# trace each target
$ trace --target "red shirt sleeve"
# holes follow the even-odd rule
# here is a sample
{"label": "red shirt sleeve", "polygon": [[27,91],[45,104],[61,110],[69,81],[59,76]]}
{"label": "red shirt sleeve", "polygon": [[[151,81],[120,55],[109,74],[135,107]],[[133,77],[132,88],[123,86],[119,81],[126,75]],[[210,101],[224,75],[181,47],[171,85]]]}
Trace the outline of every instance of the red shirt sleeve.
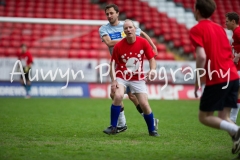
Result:
{"label": "red shirt sleeve", "polygon": [[203,46],[202,35],[199,29],[195,26],[196,27],[193,27],[190,31],[190,39],[192,43],[195,48],[198,46],[204,47]]}
{"label": "red shirt sleeve", "polygon": [[233,33],[233,40],[234,40],[233,44],[232,44],[235,51],[235,52],[240,53],[240,27],[236,29]]}
{"label": "red shirt sleeve", "polygon": [[27,57],[28,55],[27,64],[28,65],[31,63],[33,63],[33,58],[30,52],[27,51]]}
{"label": "red shirt sleeve", "polygon": [[148,60],[149,60],[155,56],[155,54],[152,49],[152,48],[149,43],[145,40],[144,39],[145,45],[145,55]]}

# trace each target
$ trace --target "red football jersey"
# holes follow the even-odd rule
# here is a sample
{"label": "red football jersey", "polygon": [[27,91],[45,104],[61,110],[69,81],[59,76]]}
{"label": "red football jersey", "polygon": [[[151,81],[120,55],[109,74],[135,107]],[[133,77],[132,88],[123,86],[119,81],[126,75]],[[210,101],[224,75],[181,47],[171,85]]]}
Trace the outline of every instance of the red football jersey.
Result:
{"label": "red football jersey", "polygon": [[33,58],[29,51],[27,51],[24,53],[19,52],[18,55],[17,54],[19,60],[21,61],[22,65],[23,66],[27,66],[32,63],[33,63]]}
{"label": "red football jersey", "polygon": [[[204,48],[206,55],[206,63],[204,69],[205,67],[206,73],[206,85],[211,85],[226,82],[229,80],[234,80],[238,79],[237,69],[236,68],[233,62],[232,57],[232,50],[228,39],[225,30],[219,25],[209,20],[202,20],[190,30],[190,38],[194,47],[200,46]],[[229,71],[229,76],[223,76]],[[224,75],[221,75],[221,71],[222,73]],[[208,65],[210,66],[208,69]]]}
{"label": "red football jersey", "polygon": [[143,72],[143,65],[144,55],[149,60],[154,57],[154,53],[149,43],[144,38],[140,37],[136,37],[136,41],[134,43],[130,44],[127,42],[126,38],[123,39],[114,46],[112,57],[111,61],[115,60],[116,67],[115,71],[116,73],[116,77],[118,77],[127,80],[138,80],[143,79],[144,75],[142,72]]}
{"label": "red football jersey", "polygon": [[[234,29],[232,38],[233,40],[232,47],[233,45],[234,53],[240,54],[240,28],[238,25],[238,27]],[[240,70],[240,62],[238,62],[237,69]]]}

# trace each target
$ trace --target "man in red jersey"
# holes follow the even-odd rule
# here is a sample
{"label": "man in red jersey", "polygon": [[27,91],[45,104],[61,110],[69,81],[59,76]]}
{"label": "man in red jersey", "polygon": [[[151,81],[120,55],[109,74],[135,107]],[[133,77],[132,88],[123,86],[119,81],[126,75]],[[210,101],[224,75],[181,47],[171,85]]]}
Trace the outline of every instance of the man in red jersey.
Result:
{"label": "man in red jersey", "polygon": [[[239,19],[239,15],[237,13],[233,12],[230,12],[225,15],[226,17],[226,25],[228,30],[232,30],[233,31],[232,40],[233,40],[232,45],[234,56],[234,62],[236,65],[238,72],[239,76],[240,74],[240,64],[239,60],[240,56],[240,34]],[[239,110],[240,106],[240,87],[238,90],[238,97],[237,104],[238,108],[234,108],[231,110],[230,119],[234,122],[236,123]],[[240,154],[235,158],[236,159],[240,159]]]}
{"label": "man in red jersey", "polygon": [[[108,46],[110,53],[112,56],[113,48],[117,42],[118,43],[121,39],[125,37],[125,34],[123,30],[123,21],[119,21],[119,16],[120,12],[118,6],[114,4],[108,4],[105,8],[105,13],[109,23],[105,25],[103,25],[99,28],[99,32],[101,40]],[[124,105],[122,102],[122,108],[118,119],[118,123],[117,132],[119,133],[124,131],[127,130],[126,117],[125,119],[124,109]],[[149,36],[139,28],[137,28],[136,31],[136,35],[144,38],[148,41],[156,55],[157,55],[157,49],[156,47]],[[136,97],[131,92],[129,88],[127,88],[126,93],[127,95],[128,93],[128,97],[134,104],[139,113],[143,116],[143,112]],[[154,118],[154,123],[156,131],[158,128],[158,124],[159,120],[156,118]],[[110,96],[113,100],[113,96],[115,91],[112,89],[110,91]]]}
{"label": "man in red jersey", "polygon": [[[232,45],[234,56],[234,63],[236,64],[238,72],[239,75],[240,73],[240,65],[239,61],[240,53],[240,28],[238,22],[239,24],[239,15],[237,13],[233,12],[230,12],[225,15],[226,17],[226,25],[228,30],[232,30],[233,32],[232,38],[233,40]],[[230,117],[232,121],[236,123],[238,113],[240,105],[240,90],[239,88],[238,95],[238,103],[237,101],[238,108],[234,109],[231,110],[231,112]]]}
{"label": "man in red jersey", "polygon": [[[204,71],[206,76],[206,85],[200,100],[199,115],[199,121],[203,124],[210,127],[227,131],[232,137],[233,142],[232,151],[233,154],[237,153],[240,149],[240,129],[235,123],[231,121],[229,116],[230,114],[231,108],[237,108],[237,98],[239,83],[238,84],[239,79],[238,75],[237,70],[232,60],[232,56],[231,47],[225,32],[224,28],[217,24],[209,20],[210,17],[216,9],[216,5],[214,0],[196,0],[195,5],[194,14],[198,24],[191,28],[190,33],[190,38],[196,50],[196,69],[200,69],[200,73],[201,74],[197,74],[196,81],[196,85],[199,78],[199,75],[203,75]],[[214,116],[214,111],[218,111],[218,116]]]}
{"label": "man in red jersey", "polygon": [[159,136],[157,132],[154,127],[154,117],[150,106],[148,102],[147,94],[147,90],[142,69],[144,56],[149,60],[150,71],[147,75],[150,80],[156,74],[156,70],[155,53],[153,52],[151,47],[146,39],[136,36],[136,28],[131,20],[125,20],[123,27],[126,37],[124,38],[114,46],[111,62],[110,76],[112,81],[111,87],[115,87],[115,91],[112,105],[111,106],[111,127],[104,130],[104,133],[109,134],[117,134],[117,123],[118,119],[121,109],[121,103],[123,99],[124,94],[127,87],[130,87],[131,92],[136,96],[143,111],[143,115],[145,120],[148,127],[148,131],[150,136]]}
{"label": "man in red jersey", "polygon": [[[21,83],[24,87],[26,91],[26,97],[24,98],[30,98],[30,94],[29,93],[31,89],[31,81],[29,79],[29,70],[30,70],[33,63],[33,58],[29,51],[27,50],[27,46],[24,44],[21,45],[21,49],[20,51],[17,55],[18,59],[20,60],[23,67],[23,70],[25,74],[25,77],[22,77],[21,75],[21,79],[20,81]],[[26,82],[26,84],[25,84],[23,79],[25,78]]]}

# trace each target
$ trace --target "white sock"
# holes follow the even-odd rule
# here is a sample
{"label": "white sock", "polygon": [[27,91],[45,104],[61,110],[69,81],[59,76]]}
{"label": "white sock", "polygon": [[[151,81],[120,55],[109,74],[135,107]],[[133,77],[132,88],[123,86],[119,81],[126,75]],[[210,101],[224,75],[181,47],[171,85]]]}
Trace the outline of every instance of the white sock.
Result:
{"label": "white sock", "polygon": [[226,121],[227,120],[222,120],[220,124],[220,129],[227,131],[232,135],[234,135],[236,132],[237,134],[237,132],[239,128],[237,125]]}
{"label": "white sock", "polygon": [[237,118],[240,106],[240,103],[237,104],[238,108],[233,108],[231,109],[230,118],[235,124],[237,119]]}
{"label": "white sock", "polygon": [[120,113],[118,119],[117,127],[118,125],[118,127],[122,127],[126,125],[126,118],[124,114],[124,111],[123,111],[121,112]]}

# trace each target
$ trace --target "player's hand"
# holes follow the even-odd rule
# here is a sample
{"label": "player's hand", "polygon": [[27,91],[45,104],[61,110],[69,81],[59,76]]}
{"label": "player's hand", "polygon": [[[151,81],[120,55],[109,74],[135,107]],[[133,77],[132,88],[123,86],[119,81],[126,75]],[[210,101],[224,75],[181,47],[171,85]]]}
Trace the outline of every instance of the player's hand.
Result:
{"label": "player's hand", "polygon": [[240,53],[235,53],[235,57],[236,57],[240,58]]}
{"label": "player's hand", "polygon": [[236,65],[238,64],[239,58],[238,57],[234,57],[234,59],[233,60]]}
{"label": "player's hand", "polygon": [[195,87],[194,92],[195,98],[198,98],[198,96],[197,92],[199,88],[197,84],[195,84]]}
{"label": "player's hand", "polygon": [[157,75],[157,71],[155,70],[150,70],[147,74],[147,81],[154,81]]}
{"label": "player's hand", "polygon": [[113,82],[112,80],[111,87],[111,93],[114,93],[118,87],[118,83],[115,79]]}

